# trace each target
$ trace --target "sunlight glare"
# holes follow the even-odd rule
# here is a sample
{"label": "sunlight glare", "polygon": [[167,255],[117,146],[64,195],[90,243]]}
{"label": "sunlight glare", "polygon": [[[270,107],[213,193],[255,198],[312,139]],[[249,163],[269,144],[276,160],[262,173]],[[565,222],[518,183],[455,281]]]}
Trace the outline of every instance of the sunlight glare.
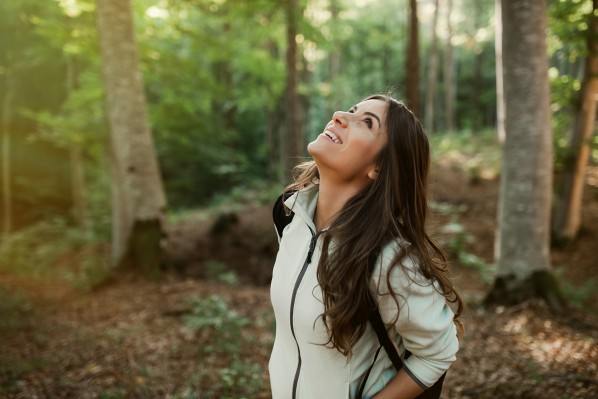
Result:
{"label": "sunlight glare", "polygon": [[146,10],[146,14],[149,18],[156,19],[165,19],[169,17],[169,13],[167,9],[157,6],[152,6]]}

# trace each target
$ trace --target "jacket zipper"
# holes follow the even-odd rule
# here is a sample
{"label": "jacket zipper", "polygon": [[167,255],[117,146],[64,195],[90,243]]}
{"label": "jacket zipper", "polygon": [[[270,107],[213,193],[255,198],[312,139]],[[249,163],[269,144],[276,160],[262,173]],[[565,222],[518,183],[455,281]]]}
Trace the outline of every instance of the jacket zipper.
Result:
{"label": "jacket zipper", "polygon": [[293,384],[292,398],[296,399],[298,381],[302,362],[300,348],[295,334],[293,317],[294,313],[294,306],[298,289],[306,271],[308,266],[311,262],[313,254],[319,233],[317,234],[310,228],[312,236],[309,247],[308,253],[306,259],[298,276],[292,293],[290,309],[290,326],[292,334],[297,346],[298,358],[298,362]]}

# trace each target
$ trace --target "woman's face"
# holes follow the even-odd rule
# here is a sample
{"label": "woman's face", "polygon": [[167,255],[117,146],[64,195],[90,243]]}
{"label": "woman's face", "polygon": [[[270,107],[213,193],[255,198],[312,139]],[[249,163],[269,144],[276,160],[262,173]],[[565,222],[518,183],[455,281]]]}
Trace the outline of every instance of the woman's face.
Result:
{"label": "woman's face", "polygon": [[348,183],[366,184],[376,177],[376,166],[375,161],[378,154],[388,142],[388,138],[385,124],[387,108],[387,103],[381,100],[369,99],[354,106],[347,112],[337,111],[322,133],[313,141],[309,143],[307,149],[317,163],[321,176],[331,174],[342,181]]}

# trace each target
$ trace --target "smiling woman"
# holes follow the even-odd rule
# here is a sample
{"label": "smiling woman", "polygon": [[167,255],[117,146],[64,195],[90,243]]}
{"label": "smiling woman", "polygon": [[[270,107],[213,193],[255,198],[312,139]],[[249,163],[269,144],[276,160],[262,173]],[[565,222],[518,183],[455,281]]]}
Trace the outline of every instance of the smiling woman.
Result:
{"label": "smiling woman", "polygon": [[381,121],[386,115],[386,103],[379,99],[370,99],[356,105],[347,112],[336,111],[323,133],[308,145],[308,150],[318,165],[320,172],[320,176],[331,179],[330,184],[335,185],[335,190],[342,189],[349,197],[363,188],[376,175],[376,157],[388,142],[387,133]]}
{"label": "smiling woman", "polygon": [[[425,232],[427,208],[427,178],[430,159],[428,140],[419,122],[403,104],[388,96],[375,95],[367,98],[346,112],[336,112],[321,134],[307,147],[314,160],[296,167],[297,179],[288,188],[274,208],[275,225],[287,224],[279,232],[280,246],[273,272],[271,295],[276,321],[276,337],[269,365],[273,398],[413,398],[423,393],[423,397],[438,397],[439,389],[431,396],[429,387],[441,388],[443,376],[455,358],[458,347],[456,317],[447,302],[456,302],[457,316],[461,313],[462,301],[446,274],[445,257]],[[398,346],[401,366],[393,365],[392,354],[380,350],[380,342],[385,340],[384,327],[394,342],[388,348]],[[371,325],[376,308],[384,326],[376,332]],[[382,329],[381,339],[376,335]]]}

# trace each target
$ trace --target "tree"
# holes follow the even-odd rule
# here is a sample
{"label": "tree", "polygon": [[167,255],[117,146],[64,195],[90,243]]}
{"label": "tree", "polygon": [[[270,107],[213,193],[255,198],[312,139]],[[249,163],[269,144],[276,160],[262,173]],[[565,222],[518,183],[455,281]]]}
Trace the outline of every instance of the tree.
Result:
{"label": "tree", "polygon": [[428,80],[426,90],[425,127],[429,132],[433,131],[434,125],[434,117],[435,95],[437,88],[436,81],[437,83],[438,67],[438,40],[437,29],[439,9],[439,0],[435,0],[435,7],[432,25],[432,42],[430,52],[430,56],[428,74]]}
{"label": "tree", "polygon": [[500,143],[504,143],[505,137],[505,114],[503,76],[502,44],[502,20],[500,0],[495,0],[495,65],[496,75],[497,123],[497,136]]}
{"label": "tree", "polygon": [[131,5],[130,0],[97,0],[97,22],[100,42],[107,111],[111,138],[111,169],[113,177],[112,188],[113,222],[112,257],[113,265],[141,270],[152,275],[157,272],[161,256],[160,242],[163,234],[162,226],[165,208],[165,198],[149,126],[141,75],[139,71]]}
{"label": "tree", "polygon": [[286,94],[286,138],[281,141],[285,147],[283,152],[284,156],[284,175],[288,180],[291,176],[293,168],[297,163],[298,159],[304,154],[299,105],[299,98],[297,90],[297,81],[298,77],[297,68],[297,23],[298,5],[297,0],[288,0],[287,7],[287,53],[286,57],[287,61]]}
{"label": "tree", "polygon": [[416,0],[410,0],[410,11],[408,45],[406,64],[406,101],[408,106],[416,116],[419,116],[419,50],[418,27],[417,2]]}
{"label": "tree", "polygon": [[553,236],[556,242],[567,242],[575,239],[581,224],[582,199],[585,182],[585,173],[590,150],[589,143],[593,134],[596,115],[596,96],[598,89],[598,0],[593,0],[593,9],[590,15],[589,30],[586,37],[588,54],[586,58],[584,75],[575,109],[575,120],[572,133],[570,137],[568,157],[565,161],[562,179],[562,189],[557,200],[553,220]]}
{"label": "tree", "polygon": [[445,87],[444,96],[445,120],[445,128],[447,131],[451,131],[455,130],[455,111],[454,102],[456,90],[456,82],[453,55],[453,44],[452,46],[453,32],[451,19],[452,11],[452,6],[453,0],[447,0],[446,21],[446,25],[447,37],[445,47],[443,71],[444,87]]}
{"label": "tree", "polygon": [[550,271],[550,251],[549,242],[552,183],[552,141],[550,101],[546,39],[547,9],[544,1],[502,0],[504,81],[506,112],[506,138],[503,148],[503,161],[499,202],[496,254],[497,274],[493,286],[486,301],[511,304],[536,296],[542,297],[557,310],[563,303],[556,281]]}

